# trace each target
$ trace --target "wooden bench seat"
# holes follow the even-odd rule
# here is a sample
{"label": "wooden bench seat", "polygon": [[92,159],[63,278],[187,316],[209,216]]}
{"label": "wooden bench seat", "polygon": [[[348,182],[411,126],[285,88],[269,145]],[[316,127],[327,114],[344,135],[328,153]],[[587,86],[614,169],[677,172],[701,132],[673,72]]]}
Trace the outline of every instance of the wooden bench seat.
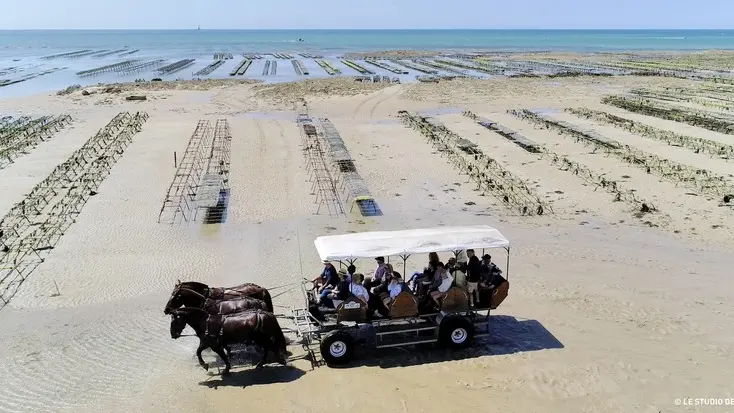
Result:
{"label": "wooden bench seat", "polygon": [[390,313],[390,318],[395,318],[412,317],[418,315],[418,303],[416,297],[411,293],[407,291],[403,291],[389,304],[388,308]]}
{"label": "wooden bench seat", "polygon": [[491,290],[480,287],[479,296],[479,303],[476,308],[483,309],[489,309],[493,310],[499,307],[499,306],[508,295],[509,289],[509,282],[505,280],[497,287]]}
{"label": "wooden bench seat", "polygon": [[337,319],[337,323],[346,321],[355,322],[365,322],[367,318],[367,304],[355,296],[351,294],[346,299],[336,307]]}
{"label": "wooden bench seat", "polygon": [[469,297],[468,293],[464,288],[457,286],[452,286],[447,292],[441,300],[441,310],[444,311],[452,312],[469,311]]}

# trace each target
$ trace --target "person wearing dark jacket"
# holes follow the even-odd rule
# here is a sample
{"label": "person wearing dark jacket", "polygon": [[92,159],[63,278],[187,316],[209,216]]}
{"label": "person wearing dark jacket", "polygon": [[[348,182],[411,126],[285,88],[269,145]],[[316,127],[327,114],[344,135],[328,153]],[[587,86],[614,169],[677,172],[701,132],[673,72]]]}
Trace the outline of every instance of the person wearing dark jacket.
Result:
{"label": "person wearing dark jacket", "polygon": [[469,300],[470,306],[474,306],[474,302],[478,302],[478,286],[481,279],[481,262],[472,249],[467,250],[467,255],[469,258],[467,265],[467,291],[469,295]]}

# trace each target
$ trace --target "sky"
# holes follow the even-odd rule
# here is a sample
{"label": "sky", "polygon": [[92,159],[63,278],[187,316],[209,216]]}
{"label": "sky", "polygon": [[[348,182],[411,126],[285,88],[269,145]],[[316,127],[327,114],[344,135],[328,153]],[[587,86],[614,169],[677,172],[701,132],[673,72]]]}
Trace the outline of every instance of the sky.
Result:
{"label": "sky", "polygon": [[497,29],[644,29],[720,29],[733,28],[734,0],[504,0],[500,1],[482,0],[423,1],[413,0],[368,0],[359,2],[346,0],[265,0],[258,2],[230,0],[1,0],[0,29],[190,29],[200,25],[204,29]]}

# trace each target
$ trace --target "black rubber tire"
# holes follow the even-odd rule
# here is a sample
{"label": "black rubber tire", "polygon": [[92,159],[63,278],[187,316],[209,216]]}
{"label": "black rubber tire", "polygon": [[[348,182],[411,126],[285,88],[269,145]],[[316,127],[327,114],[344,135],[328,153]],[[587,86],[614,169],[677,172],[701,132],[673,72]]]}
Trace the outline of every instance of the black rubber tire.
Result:
{"label": "black rubber tire", "polygon": [[341,331],[335,331],[328,334],[320,343],[320,351],[323,359],[326,361],[327,365],[343,365],[349,363],[353,358],[355,343],[351,335]]}
{"label": "black rubber tire", "polygon": [[455,316],[450,316],[443,319],[439,328],[439,343],[443,346],[453,349],[458,349],[467,347],[472,341],[474,334],[474,326],[471,321],[463,317]]}

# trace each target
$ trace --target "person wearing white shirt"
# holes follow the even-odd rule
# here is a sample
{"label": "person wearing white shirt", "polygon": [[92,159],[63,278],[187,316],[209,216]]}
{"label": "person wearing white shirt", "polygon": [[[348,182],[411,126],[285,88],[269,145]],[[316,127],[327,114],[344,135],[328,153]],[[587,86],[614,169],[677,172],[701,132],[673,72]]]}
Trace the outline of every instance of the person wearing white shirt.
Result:
{"label": "person wearing white shirt", "polygon": [[440,304],[439,300],[444,297],[453,284],[454,279],[449,273],[447,269],[443,266],[439,266],[439,271],[441,279],[441,282],[437,290],[431,293],[431,297],[440,309]]}
{"label": "person wearing white shirt", "polygon": [[358,273],[352,277],[352,281],[349,286],[350,293],[354,295],[361,300],[366,304],[369,303],[369,294],[366,288],[359,283],[363,281],[363,275]]}
{"label": "person wearing white shirt", "polygon": [[389,295],[383,299],[383,302],[387,308],[403,290],[404,288],[402,280],[399,276],[393,276],[387,288]]}

